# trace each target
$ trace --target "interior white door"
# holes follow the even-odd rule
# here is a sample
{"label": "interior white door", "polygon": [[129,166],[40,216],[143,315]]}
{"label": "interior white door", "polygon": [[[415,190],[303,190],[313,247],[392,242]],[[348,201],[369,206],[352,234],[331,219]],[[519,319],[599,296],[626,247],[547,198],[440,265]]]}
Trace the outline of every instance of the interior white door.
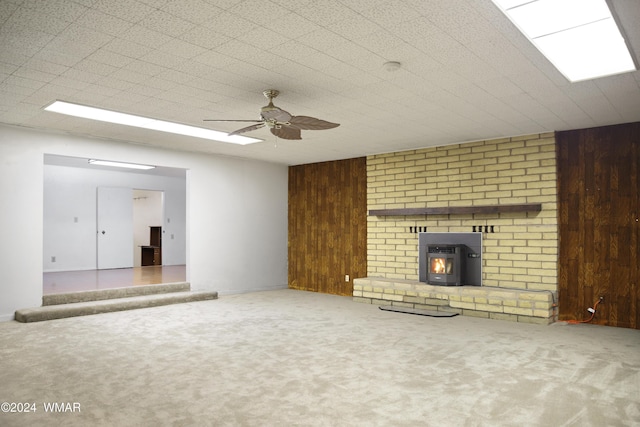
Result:
{"label": "interior white door", "polygon": [[97,192],[97,269],[132,268],[134,263],[133,244],[133,193],[131,188],[109,187],[98,187]]}

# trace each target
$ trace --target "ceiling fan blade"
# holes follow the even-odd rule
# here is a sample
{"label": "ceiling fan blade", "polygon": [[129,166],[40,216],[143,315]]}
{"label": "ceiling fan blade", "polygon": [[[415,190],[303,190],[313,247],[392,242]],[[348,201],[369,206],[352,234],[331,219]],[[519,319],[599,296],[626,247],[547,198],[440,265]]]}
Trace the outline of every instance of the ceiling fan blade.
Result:
{"label": "ceiling fan blade", "polygon": [[321,130],[334,128],[339,126],[339,124],[330,122],[315,118],[306,116],[293,116],[289,121],[290,125],[295,128],[305,130]]}
{"label": "ceiling fan blade", "polygon": [[222,120],[214,119],[205,119],[202,121],[221,122],[253,122],[258,123],[263,121],[261,120],[234,120],[220,119]]}
{"label": "ceiling fan blade", "polygon": [[299,129],[284,125],[279,127],[275,127],[271,128],[271,133],[276,136],[282,139],[295,140],[301,140],[301,133]]}
{"label": "ceiling fan blade", "polygon": [[239,129],[228,134],[230,136],[240,134],[258,129],[265,126],[266,125],[262,122],[243,128]]}

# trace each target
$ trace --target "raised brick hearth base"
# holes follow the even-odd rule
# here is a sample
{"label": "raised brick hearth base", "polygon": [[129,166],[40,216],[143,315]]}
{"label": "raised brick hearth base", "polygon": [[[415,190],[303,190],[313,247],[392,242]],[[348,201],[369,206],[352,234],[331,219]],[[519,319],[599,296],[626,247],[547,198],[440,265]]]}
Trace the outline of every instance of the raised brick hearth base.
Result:
{"label": "raised brick hearth base", "polygon": [[354,278],[353,301],[377,305],[390,305],[422,309],[453,312],[463,315],[503,320],[540,324],[549,324],[557,321],[556,302],[556,295],[549,291],[540,291],[483,286],[436,286],[416,281],[380,278],[376,277]]}

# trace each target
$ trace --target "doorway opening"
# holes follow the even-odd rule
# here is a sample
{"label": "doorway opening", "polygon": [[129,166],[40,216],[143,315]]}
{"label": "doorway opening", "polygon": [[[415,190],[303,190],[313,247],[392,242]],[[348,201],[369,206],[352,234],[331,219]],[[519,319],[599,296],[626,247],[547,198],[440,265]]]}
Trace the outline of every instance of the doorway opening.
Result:
{"label": "doorway opening", "polygon": [[134,267],[153,266],[162,266],[162,246],[164,234],[163,226],[164,210],[164,192],[155,190],[144,190],[134,189],[132,194],[133,206],[133,227]]}
{"label": "doorway opening", "polygon": [[[186,169],[158,167],[149,171],[130,171],[111,167],[90,165],[88,159],[54,155],[44,155],[43,270],[43,294],[154,284],[182,282],[186,281]],[[105,191],[121,201],[107,204],[119,206],[120,214],[108,213],[104,215],[100,213],[100,193],[103,188],[120,190]],[[114,243],[111,253],[101,248],[101,241],[124,231],[120,243]],[[143,265],[143,251],[153,251],[150,265]],[[119,220],[101,223],[101,216]]]}

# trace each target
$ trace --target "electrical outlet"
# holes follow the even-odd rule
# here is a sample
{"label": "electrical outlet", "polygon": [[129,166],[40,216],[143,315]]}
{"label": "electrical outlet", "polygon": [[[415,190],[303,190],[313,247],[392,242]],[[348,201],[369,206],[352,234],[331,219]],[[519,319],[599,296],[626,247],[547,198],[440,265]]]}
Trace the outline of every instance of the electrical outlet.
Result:
{"label": "electrical outlet", "polygon": [[345,282],[349,282],[350,280],[350,278],[348,274],[346,275],[345,276]]}
{"label": "electrical outlet", "polygon": [[51,262],[54,263],[56,262],[56,258],[55,256],[51,256]]}

